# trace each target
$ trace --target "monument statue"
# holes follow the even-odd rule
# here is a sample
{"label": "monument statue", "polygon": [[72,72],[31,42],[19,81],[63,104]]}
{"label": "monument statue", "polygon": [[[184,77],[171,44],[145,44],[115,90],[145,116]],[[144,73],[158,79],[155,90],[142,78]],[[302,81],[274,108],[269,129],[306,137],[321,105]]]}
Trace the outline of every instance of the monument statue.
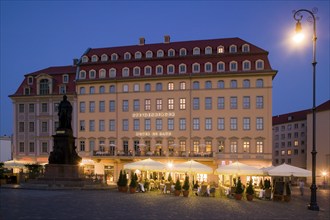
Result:
{"label": "monument statue", "polygon": [[71,103],[67,100],[67,96],[65,95],[64,94],[63,99],[60,103],[58,109],[59,122],[59,126],[58,129],[68,129],[72,130],[71,124],[72,112],[72,107]]}

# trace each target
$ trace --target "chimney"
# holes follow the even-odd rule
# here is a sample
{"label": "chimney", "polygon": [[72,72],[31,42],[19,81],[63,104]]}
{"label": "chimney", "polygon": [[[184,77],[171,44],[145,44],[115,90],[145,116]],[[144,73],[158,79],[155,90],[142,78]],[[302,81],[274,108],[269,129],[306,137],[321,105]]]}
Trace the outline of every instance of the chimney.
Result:
{"label": "chimney", "polygon": [[144,37],[140,37],[139,40],[139,45],[144,45],[145,43],[145,38]]}
{"label": "chimney", "polygon": [[78,60],[79,59],[75,58],[73,60],[73,66],[76,66],[78,62]]}
{"label": "chimney", "polygon": [[170,43],[170,36],[169,35],[165,35],[164,38],[164,43]]}

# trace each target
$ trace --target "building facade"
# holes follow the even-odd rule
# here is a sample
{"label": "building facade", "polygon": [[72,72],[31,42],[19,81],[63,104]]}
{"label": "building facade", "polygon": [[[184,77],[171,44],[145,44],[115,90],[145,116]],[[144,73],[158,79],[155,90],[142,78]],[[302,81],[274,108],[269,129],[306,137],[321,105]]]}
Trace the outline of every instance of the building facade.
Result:
{"label": "building facade", "polygon": [[4,162],[12,159],[12,137],[8,136],[1,136],[0,139],[0,162]]}
{"label": "building facade", "polygon": [[[239,38],[170,42],[170,37],[165,35],[163,43],[146,44],[144,38],[140,38],[138,45],[105,48],[89,48],[81,57],[72,73],[77,73],[71,98],[75,111],[73,125],[75,131],[77,151],[83,159],[84,166],[89,172],[107,176],[107,182],[114,182],[125,163],[149,157],[162,162],[178,163],[193,159],[215,168],[219,165],[226,164],[237,160],[244,163],[261,167],[266,167],[272,164],[272,81],[277,72],[271,68],[268,58],[268,52]],[[39,105],[47,101],[51,107],[60,101],[60,94],[49,97],[40,93],[31,99],[41,100]],[[15,108],[15,131],[20,125],[18,120],[20,104],[26,97],[12,96]],[[54,108],[46,117],[51,125],[55,125],[57,118]],[[20,137],[25,137],[17,130],[15,137],[16,151],[20,149]],[[54,126],[47,134],[52,135],[54,131]],[[30,156],[28,149],[24,156]],[[17,151],[14,155],[22,157]],[[52,136],[48,136],[50,145]],[[36,156],[42,152],[35,152]]]}
{"label": "building facade", "polygon": [[[13,159],[25,161],[28,163],[34,162],[39,163],[47,163],[49,155],[53,147],[53,140],[52,135],[54,135],[58,124],[57,108],[64,94],[68,95],[68,99],[76,107],[75,83],[74,83],[76,72],[76,66],[59,66],[57,67],[51,67],[37,71],[32,73],[26,74],[23,81],[15,93],[9,97],[13,100],[13,112],[14,116],[13,131]],[[74,117],[73,122],[74,131],[76,131],[76,120]],[[75,107],[74,114],[77,114]]]}

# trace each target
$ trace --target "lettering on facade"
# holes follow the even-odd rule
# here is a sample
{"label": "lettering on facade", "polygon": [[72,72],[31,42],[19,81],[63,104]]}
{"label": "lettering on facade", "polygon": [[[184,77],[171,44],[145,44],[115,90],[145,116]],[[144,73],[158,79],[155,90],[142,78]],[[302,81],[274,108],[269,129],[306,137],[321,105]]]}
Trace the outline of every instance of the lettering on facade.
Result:
{"label": "lettering on facade", "polygon": [[148,113],[133,113],[132,116],[134,118],[145,118],[162,117],[175,117],[175,112],[152,112]]}
{"label": "lettering on facade", "polygon": [[136,136],[141,137],[147,136],[160,137],[165,137],[173,135],[170,133],[172,132],[136,132]]}

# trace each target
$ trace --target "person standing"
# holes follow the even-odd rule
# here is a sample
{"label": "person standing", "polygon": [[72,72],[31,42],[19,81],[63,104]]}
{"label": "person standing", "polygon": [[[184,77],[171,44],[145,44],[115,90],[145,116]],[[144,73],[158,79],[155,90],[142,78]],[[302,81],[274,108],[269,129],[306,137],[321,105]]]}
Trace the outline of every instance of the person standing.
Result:
{"label": "person standing", "polygon": [[299,183],[299,188],[301,196],[305,195],[304,194],[304,181],[300,180]]}

